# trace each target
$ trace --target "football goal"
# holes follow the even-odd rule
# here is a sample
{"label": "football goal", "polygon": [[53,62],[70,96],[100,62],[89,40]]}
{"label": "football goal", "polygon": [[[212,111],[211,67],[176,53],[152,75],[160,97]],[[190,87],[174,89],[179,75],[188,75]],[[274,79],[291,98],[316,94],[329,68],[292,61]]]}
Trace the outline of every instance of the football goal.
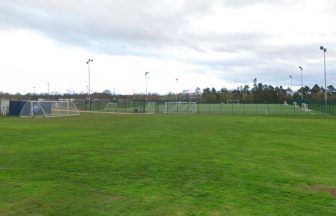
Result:
{"label": "football goal", "polygon": [[302,103],[302,107],[303,111],[308,112],[312,110],[308,109],[308,104],[304,103]]}
{"label": "football goal", "polygon": [[240,104],[240,100],[238,99],[228,99],[227,102],[227,104]]}
{"label": "football goal", "polygon": [[9,100],[1,100],[0,103],[0,115],[6,116],[9,112]]}
{"label": "football goal", "polygon": [[73,116],[80,115],[80,113],[73,102],[74,101],[27,101],[23,107],[20,113],[20,117],[58,117]]}
{"label": "football goal", "polygon": [[293,106],[296,108],[300,108],[299,107],[297,102],[293,102]]}
{"label": "football goal", "polygon": [[118,103],[107,103],[105,107],[105,111],[110,112],[117,112],[118,110]]}
{"label": "football goal", "polygon": [[165,105],[165,113],[184,113],[189,114],[187,113],[193,114],[191,113],[196,113],[197,109],[196,106],[196,102],[166,102]]}

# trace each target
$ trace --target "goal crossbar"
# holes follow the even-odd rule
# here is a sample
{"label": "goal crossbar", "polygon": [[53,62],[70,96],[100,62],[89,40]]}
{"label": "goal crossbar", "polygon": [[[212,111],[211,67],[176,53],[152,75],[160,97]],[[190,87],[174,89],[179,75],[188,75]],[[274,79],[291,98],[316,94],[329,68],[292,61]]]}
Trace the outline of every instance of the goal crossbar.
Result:
{"label": "goal crossbar", "polygon": [[20,113],[20,117],[56,117],[75,116],[80,115],[80,113],[73,101],[27,101],[23,107]]}
{"label": "goal crossbar", "polygon": [[188,114],[196,113],[197,111],[197,109],[196,102],[165,102],[165,109],[164,113],[175,113]]}

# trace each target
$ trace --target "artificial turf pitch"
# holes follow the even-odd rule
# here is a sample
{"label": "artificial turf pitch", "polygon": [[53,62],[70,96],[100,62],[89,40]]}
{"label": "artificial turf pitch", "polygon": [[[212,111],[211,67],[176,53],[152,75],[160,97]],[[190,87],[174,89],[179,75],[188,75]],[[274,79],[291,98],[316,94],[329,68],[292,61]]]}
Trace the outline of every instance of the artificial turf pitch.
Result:
{"label": "artificial turf pitch", "polygon": [[0,118],[0,215],[191,215],[334,215],[336,211],[336,119],[323,117],[294,117],[205,115],[129,115],[83,114],[79,117],[44,119]]}

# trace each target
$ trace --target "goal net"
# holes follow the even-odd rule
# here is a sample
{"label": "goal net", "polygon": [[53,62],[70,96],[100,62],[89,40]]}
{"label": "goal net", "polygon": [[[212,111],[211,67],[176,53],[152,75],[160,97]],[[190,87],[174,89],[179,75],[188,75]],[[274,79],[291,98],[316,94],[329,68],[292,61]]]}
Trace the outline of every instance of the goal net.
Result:
{"label": "goal net", "polygon": [[304,103],[302,103],[302,110],[306,112],[308,112],[312,110],[308,109],[308,104]]}
{"label": "goal net", "polygon": [[110,112],[117,112],[118,110],[118,103],[107,103],[105,107],[105,111]]}
{"label": "goal net", "polygon": [[298,104],[296,103],[298,102],[293,102],[293,106],[296,108],[299,108]]}
{"label": "goal net", "polygon": [[20,117],[56,117],[73,116],[80,115],[80,113],[73,102],[71,101],[27,101],[23,107],[20,113]]}
{"label": "goal net", "polygon": [[240,104],[240,100],[238,99],[228,99],[227,102],[227,104]]}
{"label": "goal net", "polygon": [[196,106],[196,102],[166,102],[165,105],[165,113],[196,113],[197,109]]}
{"label": "goal net", "polygon": [[9,100],[1,100],[0,103],[0,115],[6,116],[9,112]]}

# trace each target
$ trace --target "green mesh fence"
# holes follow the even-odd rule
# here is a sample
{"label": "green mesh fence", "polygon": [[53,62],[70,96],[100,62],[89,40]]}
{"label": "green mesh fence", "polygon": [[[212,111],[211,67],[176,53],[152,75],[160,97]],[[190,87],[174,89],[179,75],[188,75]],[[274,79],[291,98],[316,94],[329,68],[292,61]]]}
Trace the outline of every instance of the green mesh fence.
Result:
{"label": "green mesh fence", "polygon": [[248,115],[336,115],[336,104],[326,104],[314,101],[307,101],[301,102],[289,101],[288,103],[280,104],[229,104],[223,103],[211,104],[207,104],[191,102],[155,102],[135,101],[125,101],[113,102],[106,100],[93,100],[90,105],[88,101],[75,101],[77,108],[81,110],[87,110],[103,112],[142,113],[183,114],[213,114]]}
{"label": "green mesh fence", "polygon": [[107,112],[112,112],[133,113],[144,113],[146,112],[145,107],[146,109],[145,102],[143,101],[131,101],[113,102],[106,100],[94,100],[89,103],[88,101],[80,100],[79,101],[75,101],[75,103],[78,109],[85,111]]}

